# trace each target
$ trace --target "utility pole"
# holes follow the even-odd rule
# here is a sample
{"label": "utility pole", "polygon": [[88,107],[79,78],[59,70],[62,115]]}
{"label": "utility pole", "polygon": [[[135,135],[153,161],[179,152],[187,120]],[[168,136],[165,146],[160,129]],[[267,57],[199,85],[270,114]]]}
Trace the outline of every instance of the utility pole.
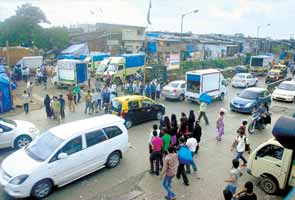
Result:
{"label": "utility pole", "polygon": [[190,14],[196,13],[200,11],[197,9],[183,14],[181,16],[181,33],[183,33],[183,23],[184,17]]}

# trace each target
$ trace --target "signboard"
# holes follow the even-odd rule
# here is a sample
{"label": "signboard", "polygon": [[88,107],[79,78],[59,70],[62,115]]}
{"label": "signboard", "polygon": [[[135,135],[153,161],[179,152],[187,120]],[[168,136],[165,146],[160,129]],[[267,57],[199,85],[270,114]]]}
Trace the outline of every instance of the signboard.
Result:
{"label": "signboard", "polygon": [[178,52],[179,53],[174,53],[166,54],[165,61],[166,67],[167,65],[167,70],[179,69],[180,67],[180,53]]}
{"label": "signboard", "polygon": [[61,61],[59,62],[58,62],[57,66],[58,72],[58,76],[59,80],[70,81],[75,81],[75,63],[73,62],[67,62]]}

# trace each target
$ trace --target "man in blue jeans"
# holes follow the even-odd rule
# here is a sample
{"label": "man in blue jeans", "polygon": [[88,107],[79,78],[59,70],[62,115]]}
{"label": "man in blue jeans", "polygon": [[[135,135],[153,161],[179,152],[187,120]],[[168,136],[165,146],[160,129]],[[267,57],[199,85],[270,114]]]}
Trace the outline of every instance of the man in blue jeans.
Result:
{"label": "man in blue jeans", "polygon": [[176,175],[178,166],[178,156],[177,156],[175,148],[172,146],[171,145],[168,149],[168,155],[165,156],[163,168],[160,176],[162,180],[162,178],[164,174],[163,185],[163,186],[167,192],[167,196],[164,197],[168,200],[175,200],[176,198],[176,197],[173,191],[172,192],[171,184],[173,177]]}

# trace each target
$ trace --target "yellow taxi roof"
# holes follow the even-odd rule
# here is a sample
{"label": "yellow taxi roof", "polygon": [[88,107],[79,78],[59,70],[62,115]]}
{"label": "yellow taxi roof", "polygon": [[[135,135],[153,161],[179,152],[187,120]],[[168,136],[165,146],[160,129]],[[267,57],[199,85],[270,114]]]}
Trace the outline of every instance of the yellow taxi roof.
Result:
{"label": "yellow taxi roof", "polygon": [[288,67],[285,65],[280,63],[275,65],[273,66],[275,67]]}
{"label": "yellow taxi roof", "polygon": [[271,69],[270,72],[275,73],[280,73],[282,71],[279,69]]}
{"label": "yellow taxi roof", "polygon": [[125,96],[120,96],[113,99],[116,100],[117,100],[121,102],[123,101],[130,100],[135,100],[147,98],[149,97],[137,95],[127,95]]}

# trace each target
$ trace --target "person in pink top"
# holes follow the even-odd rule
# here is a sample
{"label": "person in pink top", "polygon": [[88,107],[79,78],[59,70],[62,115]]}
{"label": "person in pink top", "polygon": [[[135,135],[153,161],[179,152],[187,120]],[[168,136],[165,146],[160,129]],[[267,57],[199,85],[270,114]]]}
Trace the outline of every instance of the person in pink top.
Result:
{"label": "person in pink top", "polygon": [[[162,139],[158,136],[158,132],[157,131],[153,131],[153,137],[151,141],[152,151],[150,155],[150,167],[151,165],[150,173],[153,174],[159,175],[160,168],[160,164],[162,159],[162,153],[163,143]],[[154,164],[156,165],[156,169],[154,171]]]}
{"label": "person in pink top", "polygon": [[176,198],[174,192],[172,191],[171,184],[173,177],[176,175],[178,166],[178,156],[177,156],[175,148],[172,146],[171,145],[168,149],[168,156],[167,154],[164,160],[164,165],[161,174],[161,180],[164,174],[165,176],[163,180],[163,186],[167,192],[167,196],[165,198],[168,200],[175,200]]}
{"label": "person in pink top", "polygon": [[220,109],[219,116],[216,123],[217,135],[216,139],[218,140],[216,141],[221,141],[221,139],[224,134],[224,120],[223,122],[224,118],[225,111],[224,109]]}

